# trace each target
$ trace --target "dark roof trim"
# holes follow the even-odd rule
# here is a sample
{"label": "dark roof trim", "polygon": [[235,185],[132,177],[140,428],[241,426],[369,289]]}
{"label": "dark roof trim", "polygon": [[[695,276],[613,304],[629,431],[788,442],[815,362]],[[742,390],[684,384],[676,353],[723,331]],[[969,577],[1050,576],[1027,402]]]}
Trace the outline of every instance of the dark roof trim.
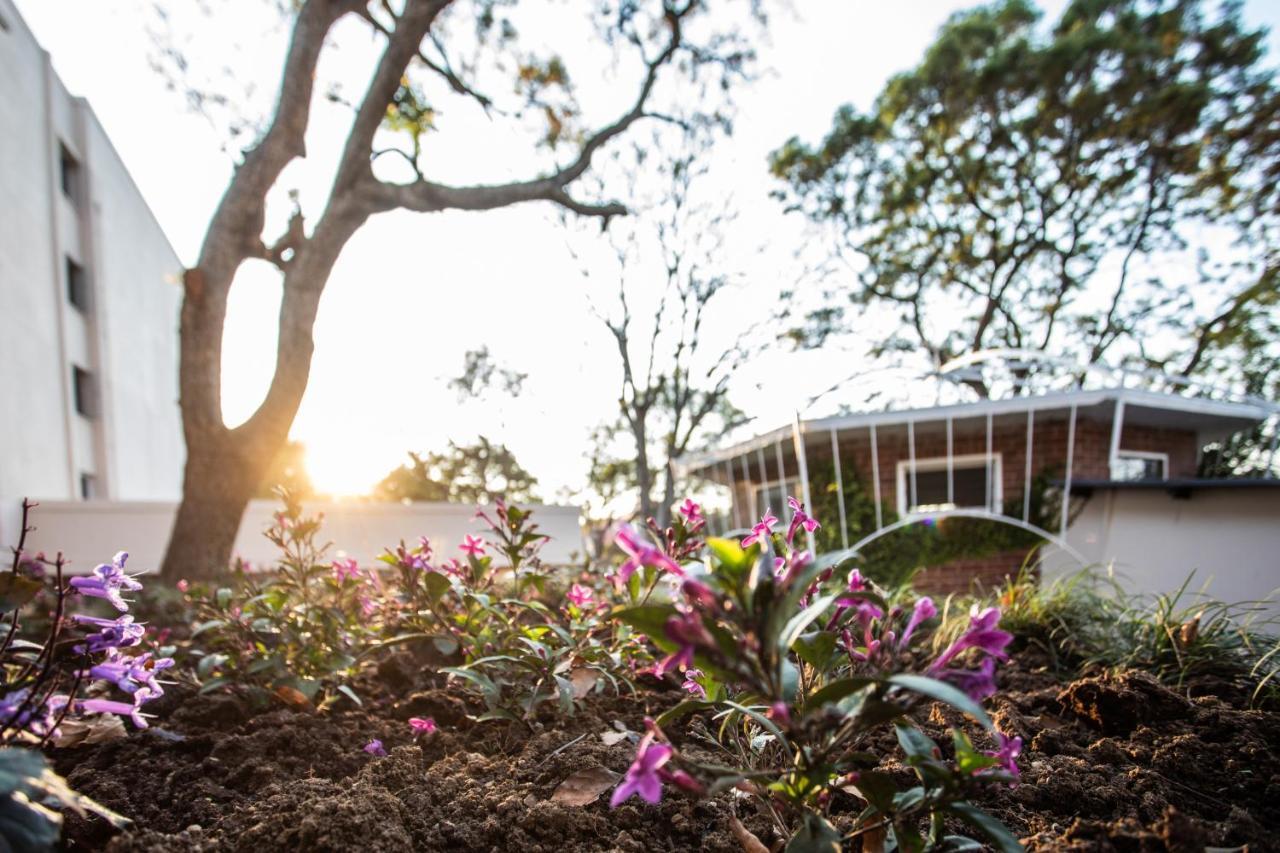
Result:
{"label": "dark roof trim", "polygon": [[[1125,481],[1097,479],[1073,480],[1071,486],[1072,492],[1087,496],[1094,491],[1121,490],[1161,490],[1169,492],[1173,497],[1187,497],[1195,491],[1218,489],[1236,489],[1261,488],[1280,489],[1280,478],[1244,477],[1240,478],[1217,478],[1213,479],[1179,478],[1160,480]],[[1056,480],[1055,485],[1062,486],[1064,481]]]}

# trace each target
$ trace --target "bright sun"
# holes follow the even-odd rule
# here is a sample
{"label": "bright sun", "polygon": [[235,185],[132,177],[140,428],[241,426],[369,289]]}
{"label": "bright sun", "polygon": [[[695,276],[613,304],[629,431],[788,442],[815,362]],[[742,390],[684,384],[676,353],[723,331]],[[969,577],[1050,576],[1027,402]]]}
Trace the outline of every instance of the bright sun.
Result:
{"label": "bright sun", "polygon": [[326,441],[322,439],[309,438],[305,440],[305,467],[316,492],[337,497],[366,495],[395,465],[395,461],[388,461],[386,453],[362,446],[359,442]]}

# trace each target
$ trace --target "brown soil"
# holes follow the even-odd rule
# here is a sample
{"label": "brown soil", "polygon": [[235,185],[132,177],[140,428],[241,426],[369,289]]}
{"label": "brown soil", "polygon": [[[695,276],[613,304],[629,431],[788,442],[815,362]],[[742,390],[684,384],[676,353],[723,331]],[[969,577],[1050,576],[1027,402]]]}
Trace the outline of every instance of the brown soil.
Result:
{"label": "brown soil", "polygon": [[[697,802],[672,794],[657,808],[633,800],[611,812],[607,792],[588,806],[570,806],[550,800],[558,784],[577,771],[597,765],[624,772],[635,748],[626,740],[608,746],[600,736],[622,724],[632,730],[679,699],[675,692],[642,692],[639,696],[591,698],[573,718],[558,719],[548,712],[530,728],[497,722],[470,724],[466,705],[406,659],[381,667],[376,685],[365,685],[366,707],[317,714],[281,708],[253,712],[235,696],[198,696],[175,688],[157,707],[161,717],[151,729],[111,743],[54,751],[55,764],[75,788],[136,820],[134,831],[115,837],[102,821],[68,816],[66,848],[122,851],[303,850],[430,851],[743,850],[729,826],[734,813],[769,846],[778,846],[766,820],[729,796]],[[1199,851],[1208,846],[1280,850],[1273,836],[1280,827],[1280,712],[1249,710],[1239,694],[1181,696],[1137,672],[1081,678],[1065,685],[1025,656],[1008,668],[991,708],[1002,730],[1023,736],[1022,785],[991,791],[981,803],[1037,851]],[[442,731],[414,742],[406,718],[431,715]],[[951,715],[936,705],[925,727],[940,738]],[[390,755],[376,759],[360,750],[373,737],[382,739]],[[858,804],[850,798],[836,809],[855,812]]]}

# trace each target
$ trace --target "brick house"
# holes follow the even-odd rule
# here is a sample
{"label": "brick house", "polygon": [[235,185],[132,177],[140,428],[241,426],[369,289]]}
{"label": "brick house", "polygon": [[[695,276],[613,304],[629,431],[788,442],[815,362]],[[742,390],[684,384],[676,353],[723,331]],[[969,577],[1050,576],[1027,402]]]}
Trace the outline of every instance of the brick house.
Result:
{"label": "brick house", "polygon": [[[787,494],[801,497],[819,512],[828,529],[814,545],[818,552],[855,549],[912,524],[960,527],[952,519],[982,519],[977,526],[1004,527],[1021,533],[1011,538],[986,537],[968,552],[949,549],[947,562],[935,566],[925,557],[915,585],[936,592],[968,591],[976,584],[990,588],[1018,570],[1033,547],[1047,540],[1069,551],[1067,531],[1084,503],[1098,490],[1159,485],[1183,491],[1221,486],[1223,478],[1201,475],[1202,449],[1255,427],[1274,413],[1256,402],[1225,401],[1127,388],[1046,393],[955,405],[854,414],[803,421],[682,461],[684,473],[720,486],[729,500],[720,525],[727,531],[745,528],[767,508],[782,516]],[[1280,485],[1274,478],[1259,484]]]}

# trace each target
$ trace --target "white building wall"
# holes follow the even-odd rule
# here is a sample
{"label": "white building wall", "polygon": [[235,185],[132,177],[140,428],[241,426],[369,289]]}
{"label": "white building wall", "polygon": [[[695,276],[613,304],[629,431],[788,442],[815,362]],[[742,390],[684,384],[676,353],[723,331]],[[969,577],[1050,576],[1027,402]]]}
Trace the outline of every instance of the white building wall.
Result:
{"label": "white building wall", "polygon": [[[92,476],[95,498],[172,499],[179,495],[183,454],[177,399],[177,316],[181,293],[175,282],[182,267],[85,100],[70,96],[10,0],[0,0],[0,245],[0,398],[6,401],[6,417],[0,420],[0,545],[15,542],[21,498],[72,500],[81,498],[81,475]],[[71,376],[73,364],[91,373],[95,387],[96,416],[87,418],[75,411]],[[65,267],[68,257],[85,269],[90,309],[83,313],[69,302]],[[74,201],[62,192],[60,158],[62,145],[79,161],[79,190]]]}
{"label": "white building wall", "polygon": [[[1067,542],[1096,567],[1111,568],[1122,587],[1134,594],[1172,593],[1194,572],[1188,590],[1228,603],[1258,601],[1274,595],[1266,611],[1280,616],[1280,488],[1243,487],[1195,490],[1188,498],[1175,498],[1163,489],[1120,489],[1094,492],[1068,531]],[[1050,547],[1045,550],[1043,566],[1046,579],[1079,569],[1078,564],[1062,551]]]}

